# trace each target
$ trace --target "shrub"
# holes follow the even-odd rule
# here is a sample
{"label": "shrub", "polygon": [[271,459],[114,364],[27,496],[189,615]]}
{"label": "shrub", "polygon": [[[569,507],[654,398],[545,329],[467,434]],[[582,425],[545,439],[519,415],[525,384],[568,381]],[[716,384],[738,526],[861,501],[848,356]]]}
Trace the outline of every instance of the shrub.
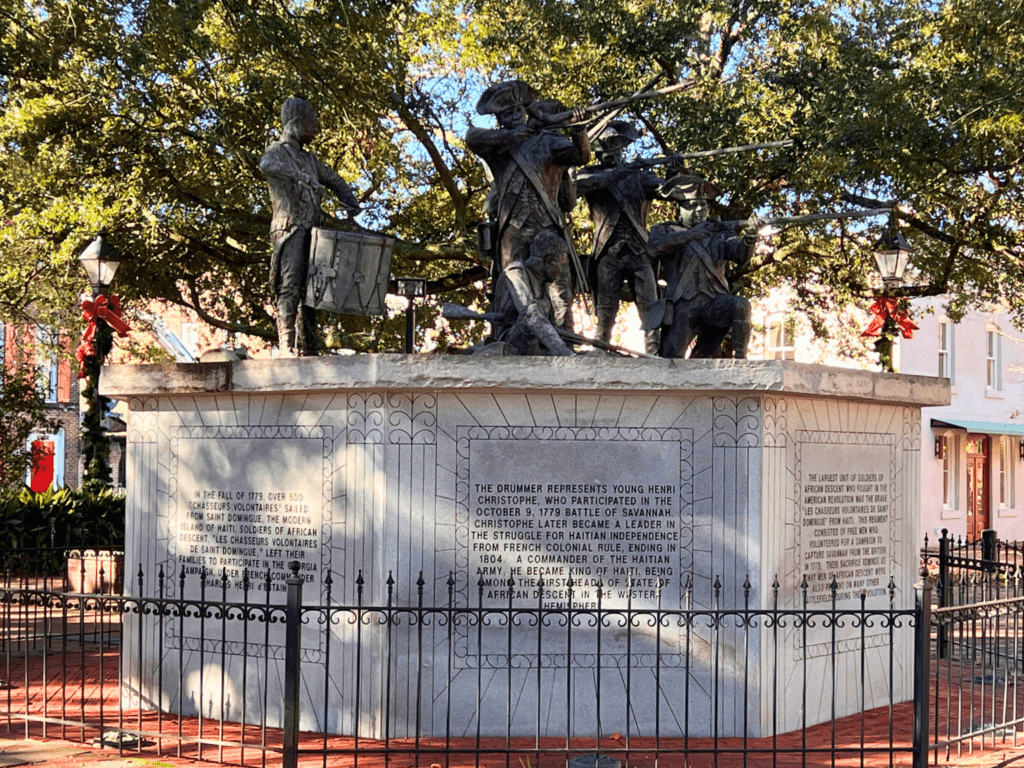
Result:
{"label": "shrub", "polygon": [[107,489],[95,492],[69,488],[51,489],[38,494],[25,486],[22,490],[0,493],[0,548],[18,549],[76,547],[124,547],[125,496]]}

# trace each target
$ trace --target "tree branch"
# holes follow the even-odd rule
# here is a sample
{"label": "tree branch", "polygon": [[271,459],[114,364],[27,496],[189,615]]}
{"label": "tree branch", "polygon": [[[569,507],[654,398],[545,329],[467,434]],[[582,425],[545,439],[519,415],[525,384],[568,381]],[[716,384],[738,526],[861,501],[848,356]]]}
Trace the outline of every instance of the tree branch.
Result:
{"label": "tree branch", "polygon": [[277,340],[276,330],[269,330],[265,328],[221,320],[203,309],[199,292],[194,279],[186,278],[192,300],[191,305],[182,297],[169,297],[172,302],[192,310],[205,322],[212,326],[226,330],[230,332],[241,333],[258,337],[273,341]]}
{"label": "tree branch", "polygon": [[939,241],[951,246],[961,244],[957,239],[937,229],[926,222],[916,217],[899,210],[896,202],[879,200],[844,191],[840,194],[842,200],[851,204],[868,208],[891,207],[898,219],[905,222],[916,229]]}
{"label": "tree branch", "polygon": [[399,116],[402,121],[425,148],[442,184],[453,204],[456,222],[462,230],[466,230],[467,214],[466,201],[458,186],[456,181],[432,138],[421,122],[412,113],[401,97],[396,93],[392,98]]}
{"label": "tree branch", "polygon": [[657,142],[661,148],[664,154],[669,155],[673,153],[666,140],[649,118],[638,109],[633,112],[639,118],[651,135]]}

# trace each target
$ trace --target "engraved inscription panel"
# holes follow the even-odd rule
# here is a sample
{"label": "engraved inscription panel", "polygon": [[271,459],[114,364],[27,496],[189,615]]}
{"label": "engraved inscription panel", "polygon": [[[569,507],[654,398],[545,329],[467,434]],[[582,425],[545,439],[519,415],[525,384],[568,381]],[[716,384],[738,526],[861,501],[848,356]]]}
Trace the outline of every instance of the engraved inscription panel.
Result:
{"label": "engraved inscription panel", "polygon": [[484,604],[502,605],[511,600],[536,600],[542,582],[545,607],[568,607],[572,579],[572,606],[583,609],[596,608],[600,587],[604,606],[612,606],[657,607],[660,589],[664,607],[680,604],[682,483],[681,476],[681,430],[643,430],[644,439],[626,439],[638,430],[591,430],[475,429],[468,432],[464,538],[470,584],[485,580]]}
{"label": "engraved inscription panel", "polygon": [[[219,427],[215,428],[182,428],[173,443],[172,452],[176,468],[173,513],[167,521],[169,539],[167,572],[186,579],[186,589],[198,591],[201,575],[206,574],[207,593],[234,602],[243,600],[248,581],[249,600],[270,605],[284,605],[289,562],[297,562],[310,594],[315,595],[331,563],[330,536],[330,490],[324,476],[330,440],[325,427],[305,428]],[[182,641],[186,648],[199,646],[199,632],[194,621],[185,621]],[[243,645],[224,637],[226,653],[244,653]],[[176,625],[168,629],[168,643],[174,648],[178,641]],[[270,653],[277,655],[279,639],[274,630]]]}
{"label": "engraved inscription panel", "polygon": [[[885,608],[888,604],[888,584],[894,565],[891,527],[894,523],[893,472],[894,445],[892,435],[846,433],[839,438],[832,433],[804,433],[799,434],[801,458],[798,477],[798,572],[808,583],[807,603],[810,608],[830,609],[832,600],[831,582],[834,575],[837,584],[836,607],[841,610],[860,608],[862,594],[866,596],[867,608]],[[807,642],[809,649],[824,640],[829,630],[812,629]],[[875,627],[866,633],[869,638],[886,634]],[[849,630],[840,629],[841,640],[854,638]]]}

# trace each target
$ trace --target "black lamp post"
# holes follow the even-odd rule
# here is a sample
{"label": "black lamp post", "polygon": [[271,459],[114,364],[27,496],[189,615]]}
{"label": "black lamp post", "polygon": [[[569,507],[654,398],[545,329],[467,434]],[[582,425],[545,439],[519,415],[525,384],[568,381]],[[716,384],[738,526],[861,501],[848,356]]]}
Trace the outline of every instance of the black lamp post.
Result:
{"label": "black lamp post", "polygon": [[880,335],[875,345],[883,371],[894,372],[893,355],[893,347],[895,336],[900,329],[893,311],[893,300],[889,295],[901,284],[913,250],[899,229],[895,214],[891,213],[886,233],[877,241],[872,250],[876,265],[883,281],[883,289],[882,296],[876,299],[876,306],[880,306],[885,318]]}
{"label": "black lamp post", "polygon": [[415,317],[415,299],[426,297],[427,280],[420,278],[396,277],[396,293],[407,298],[405,342],[405,352],[411,355],[414,351]]}
{"label": "black lamp post", "polygon": [[78,353],[81,364],[80,376],[87,381],[81,395],[86,403],[82,426],[82,451],[85,475],[82,487],[93,492],[110,487],[112,478],[110,463],[110,441],[104,430],[102,420],[109,407],[110,400],[99,395],[98,386],[100,370],[113,345],[113,329],[103,316],[110,314],[107,292],[121,260],[117,250],[100,235],[88,245],[79,257],[91,285],[93,300],[82,304],[89,324]]}

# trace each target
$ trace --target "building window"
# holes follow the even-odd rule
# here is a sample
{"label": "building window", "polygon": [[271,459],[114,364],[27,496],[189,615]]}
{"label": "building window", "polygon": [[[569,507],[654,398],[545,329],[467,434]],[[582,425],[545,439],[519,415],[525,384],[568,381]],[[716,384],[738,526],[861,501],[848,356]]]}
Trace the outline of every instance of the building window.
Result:
{"label": "building window", "polygon": [[953,343],[954,325],[948,320],[940,320],[938,324],[938,376],[950,379],[952,384],[953,376]]}
{"label": "building window", "polygon": [[57,335],[52,333],[47,329],[38,327],[36,335],[37,346],[35,355],[39,386],[43,392],[45,402],[49,404],[58,403],[58,379],[59,369],[57,352],[55,348]]}
{"label": "building window", "polygon": [[1002,389],[1001,383],[1001,337],[997,329],[988,329],[986,332],[986,385],[988,389],[998,391]]}
{"label": "building window", "polygon": [[956,455],[957,449],[955,437],[948,435],[941,436],[942,444],[942,469],[943,503],[944,509],[954,509],[956,505]]}
{"label": "building window", "polygon": [[1010,508],[1014,506],[1014,495],[1013,456],[1011,439],[1006,436],[998,438],[997,453],[998,464],[997,469],[998,475],[996,493],[999,508]]}
{"label": "building window", "polygon": [[769,318],[766,325],[765,359],[786,360],[795,360],[795,318],[780,315],[773,318]]}

